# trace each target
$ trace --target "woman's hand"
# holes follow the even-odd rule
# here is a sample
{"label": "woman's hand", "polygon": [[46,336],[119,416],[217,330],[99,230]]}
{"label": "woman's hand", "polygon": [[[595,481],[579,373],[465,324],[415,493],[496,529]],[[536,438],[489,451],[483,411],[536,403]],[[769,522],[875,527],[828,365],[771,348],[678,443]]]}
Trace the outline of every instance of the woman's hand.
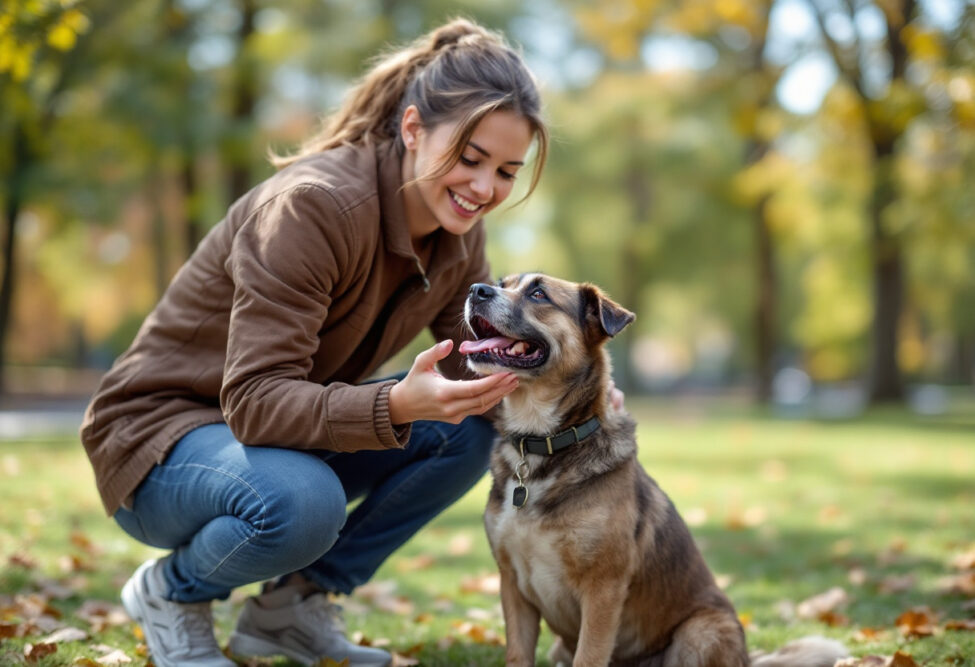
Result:
{"label": "woman's hand", "polygon": [[624,412],[624,402],[625,396],[623,392],[615,386],[614,382],[610,379],[609,388],[609,394],[610,407],[613,412],[617,414],[620,414]]}
{"label": "woman's hand", "polygon": [[406,377],[391,388],[389,399],[390,419],[395,426],[419,420],[434,420],[456,424],[468,416],[482,414],[498,404],[502,398],[514,390],[519,382],[513,373],[498,373],[472,381],[454,381],[446,379],[436,371],[435,364],[449,355],[453,345],[452,340],[445,340],[419,354]]}

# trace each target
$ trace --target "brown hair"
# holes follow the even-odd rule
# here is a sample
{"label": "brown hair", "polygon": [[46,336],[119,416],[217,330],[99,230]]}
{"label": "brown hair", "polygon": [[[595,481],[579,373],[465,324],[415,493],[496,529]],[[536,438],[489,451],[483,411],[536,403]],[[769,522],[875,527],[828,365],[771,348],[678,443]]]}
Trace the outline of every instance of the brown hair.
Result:
{"label": "brown hair", "polygon": [[536,187],[548,153],[548,133],[541,116],[541,102],[536,82],[518,53],[508,46],[502,36],[465,19],[455,19],[418,39],[409,46],[380,57],[337,111],[326,117],[319,132],[306,140],[296,154],[287,156],[271,155],[272,164],[280,168],[306,156],[343,145],[394,139],[401,144],[399,126],[404,110],[415,104],[425,128],[429,130],[443,122],[454,121],[458,123],[449,151],[433,178],[446,173],[459,159],[477,124],[492,111],[514,111],[529,121],[538,149],[528,194]]}

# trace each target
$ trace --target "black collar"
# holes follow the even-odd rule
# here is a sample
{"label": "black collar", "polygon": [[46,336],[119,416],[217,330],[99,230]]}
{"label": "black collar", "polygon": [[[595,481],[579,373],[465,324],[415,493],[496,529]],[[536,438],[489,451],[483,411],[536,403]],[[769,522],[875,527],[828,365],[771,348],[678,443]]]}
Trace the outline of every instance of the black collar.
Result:
{"label": "black collar", "polygon": [[551,456],[560,451],[583,440],[600,428],[600,420],[595,416],[581,424],[572,426],[565,430],[553,435],[543,437],[533,436],[524,436],[517,440],[513,439],[512,444],[523,456],[527,453]]}

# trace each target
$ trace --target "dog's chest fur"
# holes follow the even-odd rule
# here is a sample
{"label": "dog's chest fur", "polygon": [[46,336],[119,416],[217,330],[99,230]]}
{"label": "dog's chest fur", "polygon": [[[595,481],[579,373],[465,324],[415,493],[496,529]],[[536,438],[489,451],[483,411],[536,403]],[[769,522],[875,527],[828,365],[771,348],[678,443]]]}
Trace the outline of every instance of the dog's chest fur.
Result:
{"label": "dog's chest fur", "polygon": [[[614,486],[613,474],[619,474],[636,454],[633,440],[600,434],[551,457],[528,454],[522,470],[528,494],[526,505],[519,509],[511,501],[518,482],[513,473],[521,459],[518,449],[503,438],[496,445],[492,457],[493,488],[485,516],[486,530],[496,557],[508,563],[515,576],[521,594],[535,606],[553,629],[568,636],[577,635],[580,623],[579,590],[592,566],[605,558],[606,551],[619,540],[620,516],[613,517],[607,504],[588,501],[600,495],[602,486]],[[626,516],[630,508],[620,508]]]}

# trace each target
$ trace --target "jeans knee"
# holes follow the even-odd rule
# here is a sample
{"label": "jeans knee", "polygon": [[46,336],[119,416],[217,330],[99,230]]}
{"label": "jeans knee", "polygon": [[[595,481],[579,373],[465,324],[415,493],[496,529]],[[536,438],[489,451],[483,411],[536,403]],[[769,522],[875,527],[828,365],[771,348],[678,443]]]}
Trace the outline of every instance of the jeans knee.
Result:
{"label": "jeans knee", "polygon": [[306,465],[279,481],[279,487],[266,499],[265,516],[260,531],[260,539],[267,547],[283,553],[289,553],[297,561],[313,561],[328,551],[335,542],[346,519],[346,495],[339,479],[327,465],[311,458]]}

